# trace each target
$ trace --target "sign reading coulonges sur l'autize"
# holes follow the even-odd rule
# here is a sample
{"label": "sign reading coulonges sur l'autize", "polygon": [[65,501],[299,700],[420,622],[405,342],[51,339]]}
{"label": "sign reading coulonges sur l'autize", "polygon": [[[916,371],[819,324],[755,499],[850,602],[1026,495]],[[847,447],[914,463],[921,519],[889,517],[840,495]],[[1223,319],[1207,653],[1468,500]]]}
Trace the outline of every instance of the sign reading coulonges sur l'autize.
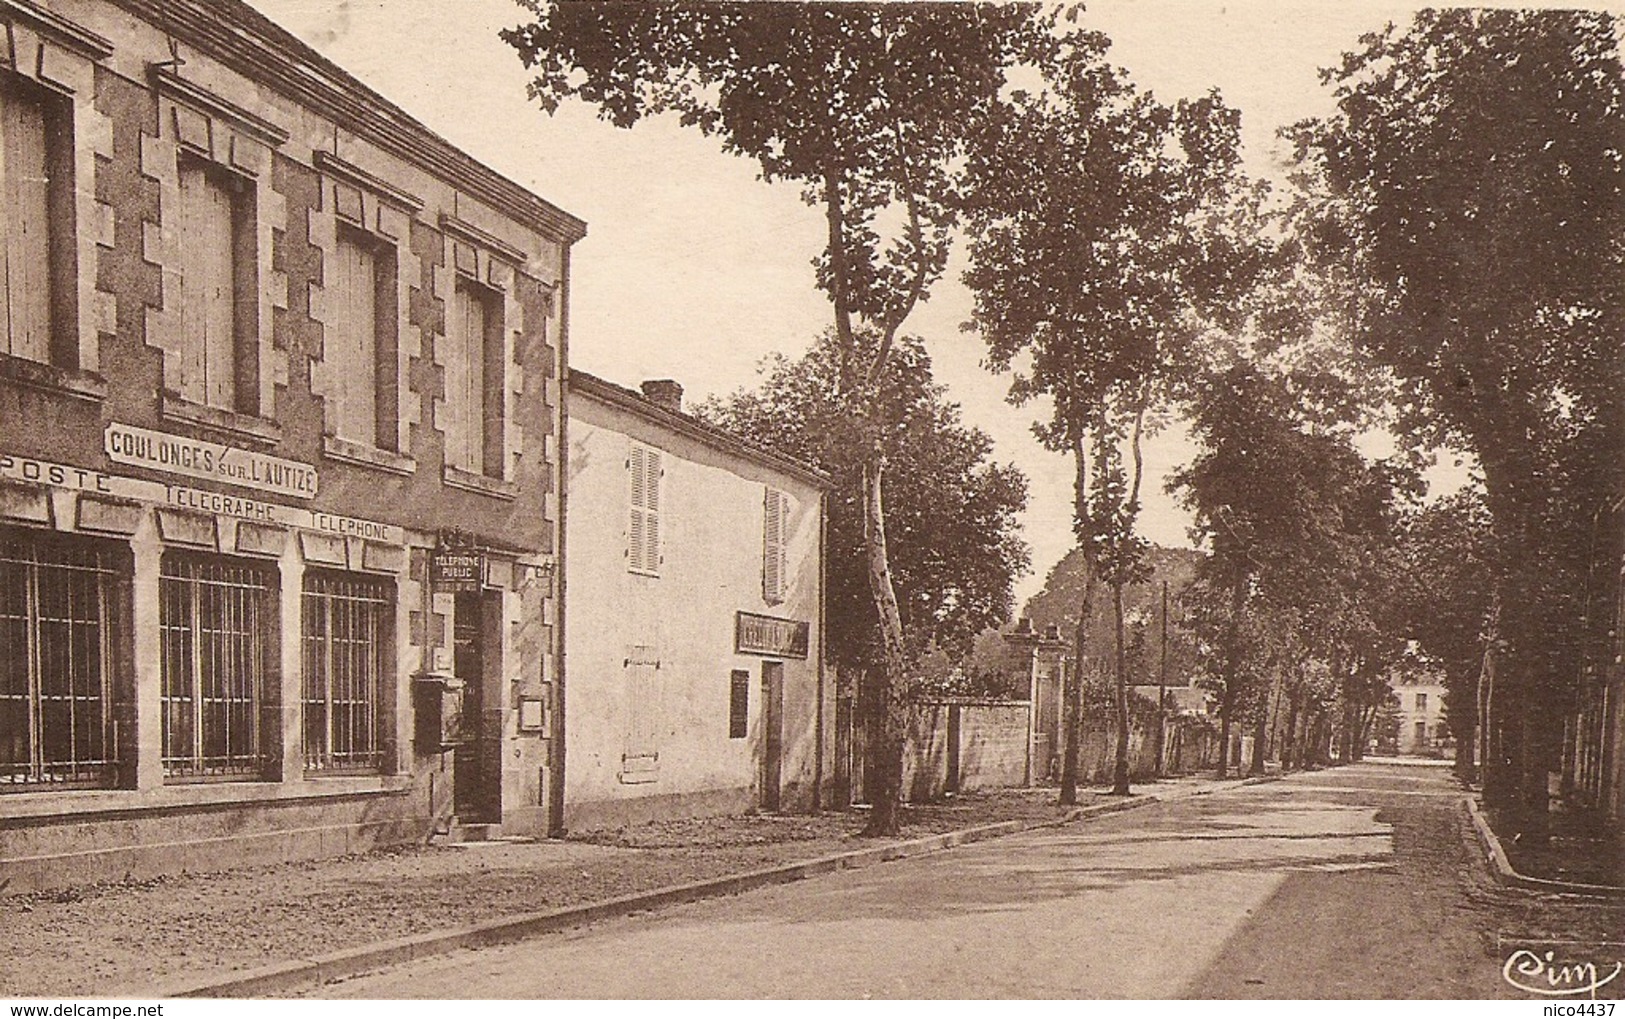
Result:
{"label": "sign reading coulonges sur l'autize", "polygon": [[309,499],[317,494],[317,470],[311,465],[208,441],[154,431],[114,422],[107,425],[104,436],[106,455],[114,462],[203,479],[264,492]]}
{"label": "sign reading coulonges sur l'autize", "polygon": [[740,611],[736,615],[736,652],[741,653],[803,659],[808,658],[810,623]]}

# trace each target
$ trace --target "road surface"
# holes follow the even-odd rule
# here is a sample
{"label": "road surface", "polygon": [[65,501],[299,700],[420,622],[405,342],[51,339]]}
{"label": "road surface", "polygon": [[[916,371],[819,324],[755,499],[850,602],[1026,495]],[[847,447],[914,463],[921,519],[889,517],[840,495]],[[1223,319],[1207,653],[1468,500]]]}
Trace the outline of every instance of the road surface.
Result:
{"label": "road surface", "polygon": [[1495,903],[1464,827],[1463,796],[1445,769],[1369,764],[1300,775],[878,866],[666,909],[513,944],[423,960],[320,989],[322,997],[535,998],[1104,998],[1525,997],[1505,985],[1494,949]]}

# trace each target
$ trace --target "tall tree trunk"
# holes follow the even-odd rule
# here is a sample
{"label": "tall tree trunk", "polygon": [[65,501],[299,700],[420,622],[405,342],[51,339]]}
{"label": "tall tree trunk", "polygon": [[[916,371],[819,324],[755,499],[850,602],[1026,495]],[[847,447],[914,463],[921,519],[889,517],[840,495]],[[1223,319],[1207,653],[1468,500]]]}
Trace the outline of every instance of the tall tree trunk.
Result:
{"label": "tall tree trunk", "polygon": [[1301,687],[1295,684],[1287,693],[1287,717],[1285,723],[1285,733],[1281,748],[1282,771],[1287,771],[1292,769],[1300,760],[1297,750],[1297,732],[1301,694]]}
{"label": "tall tree trunk", "polygon": [[1217,777],[1224,778],[1228,776],[1230,763],[1230,738],[1233,716],[1239,701],[1240,645],[1241,618],[1244,607],[1248,577],[1244,572],[1232,580],[1230,616],[1227,627],[1223,682],[1224,690],[1221,700],[1221,754]]}
{"label": "tall tree trunk", "polygon": [[1088,632],[1088,621],[1092,612],[1097,582],[1097,570],[1087,556],[1085,564],[1086,577],[1079,607],[1080,618],[1074,633],[1074,655],[1063,681],[1063,718],[1064,736],[1059,801],[1063,805],[1076,805],[1081,751],[1081,732],[1083,720],[1083,673]]}
{"label": "tall tree trunk", "polygon": [[[1130,794],[1129,765],[1130,720],[1128,709],[1126,647],[1123,593],[1124,581],[1121,562],[1113,577],[1113,602],[1116,643],[1115,682],[1116,689],[1117,741],[1112,793],[1124,797]],[[1136,398],[1130,444],[1133,464],[1130,485],[1125,504],[1125,531],[1116,538],[1126,544],[1132,542],[1132,532],[1139,508],[1138,499],[1143,477],[1143,459],[1142,440],[1145,411],[1149,390],[1142,387]],[[1158,738],[1162,734],[1159,723]]]}
{"label": "tall tree trunk", "polygon": [[883,678],[878,692],[880,721],[875,761],[879,768],[866,836],[893,836],[899,831],[899,808],[906,727],[906,686],[907,658],[899,608],[889,568],[882,491],[884,460],[877,455],[864,465],[865,540],[869,582],[881,629]]}
{"label": "tall tree trunk", "polygon": [[1079,760],[1081,745],[1083,671],[1095,591],[1099,575],[1098,560],[1088,528],[1087,485],[1088,481],[1085,436],[1080,428],[1074,442],[1074,521],[1084,561],[1085,580],[1078,609],[1072,666],[1066,673],[1063,685],[1063,750],[1059,802],[1068,806],[1077,804]]}
{"label": "tall tree trunk", "polygon": [[1123,584],[1119,578],[1112,584],[1116,642],[1115,667],[1115,698],[1117,721],[1117,734],[1112,795],[1125,796],[1130,795],[1129,768],[1129,749],[1130,723],[1128,710],[1126,652],[1123,592]]}
{"label": "tall tree trunk", "polygon": [[1253,776],[1265,775],[1271,722],[1275,715],[1281,681],[1281,674],[1279,668],[1275,668],[1271,691],[1262,700],[1258,718],[1255,724],[1254,744],[1248,773]]}

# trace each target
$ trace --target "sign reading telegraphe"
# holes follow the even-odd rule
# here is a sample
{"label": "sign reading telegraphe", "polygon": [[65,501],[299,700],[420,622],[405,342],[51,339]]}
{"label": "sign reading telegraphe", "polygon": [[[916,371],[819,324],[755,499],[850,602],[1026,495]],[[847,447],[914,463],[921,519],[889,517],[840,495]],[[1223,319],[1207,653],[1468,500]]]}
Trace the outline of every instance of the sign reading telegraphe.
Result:
{"label": "sign reading telegraphe", "polygon": [[268,503],[234,495],[118,475],[0,452],[0,479],[83,492],[213,514],[231,516],[253,521],[366,539],[397,545],[406,543],[403,527],[295,506]]}
{"label": "sign reading telegraphe", "polygon": [[311,499],[317,494],[317,472],[314,466],[223,444],[155,431],[114,422],[107,425],[104,435],[106,455],[114,462],[276,494]]}
{"label": "sign reading telegraphe", "polygon": [[736,613],[736,652],[786,658],[807,659],[809,651],[810,624],[806,622],[767,616],[740,611]]}

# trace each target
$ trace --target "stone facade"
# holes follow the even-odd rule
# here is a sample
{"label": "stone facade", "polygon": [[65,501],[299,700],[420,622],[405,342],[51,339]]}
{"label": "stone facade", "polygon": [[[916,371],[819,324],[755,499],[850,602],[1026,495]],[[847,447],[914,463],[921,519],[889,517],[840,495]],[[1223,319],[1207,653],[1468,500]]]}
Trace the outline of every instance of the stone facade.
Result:
{"label": "stone facade", "polygon": [[[51,153],[51,354],[0,353],[0,653],[12,666],[0,679],[0,864],[13,890],[206,866],[331,854],[423,837],[458,818],[540,835],[560,824],[557,597],[568,252],[585,225],[470,159],[237,0],[8,0],[0,5],[0,100],[44,115]],[[357,364],[379,397],[360,401],[368,442],[352,441],[337,409]],[[204,324],[209,299],[190,300],[212,273],[232,289],[219,326]],[[370,274],[362,291],[345,291],[337,267],[346,257]],[[449,462],[454,439],[480,462]],[[209,247],[199,224],[230,240]]]}

